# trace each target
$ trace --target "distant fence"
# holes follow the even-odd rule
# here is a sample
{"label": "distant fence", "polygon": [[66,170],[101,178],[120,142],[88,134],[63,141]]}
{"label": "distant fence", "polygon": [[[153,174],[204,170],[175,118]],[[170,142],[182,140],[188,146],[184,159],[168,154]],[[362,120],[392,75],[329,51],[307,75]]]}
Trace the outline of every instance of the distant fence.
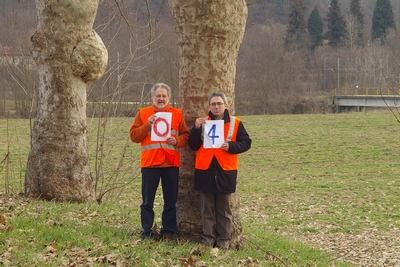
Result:
{"label": "distant fence", "polygon": [[[99,101],[88,101],[86,104],[86,113],[87,117],[131,117],[135,116],[139,108],[151,105],[152,102],[145,101],[147,102],[133,101],[129,102],[125,101],[112,101],[114,102],[108,101],[101,102]],[[0,99],[0,118],[33,118],[36,111],[35,110],[36,105],[32,105],[28,100],[18,102],[9,100],[5,101]],[[172,102],[170,106],[178,107],[179,103],[177,102]]]}
{"label": "distant fence", "polygon": [[[128,102],[124,101],[118,102],[95,102],[89,101],[86,105],[87,109],[86,113],[88,117],[103,117],[107,116],[116,117],[131,117],[135,116],[140,107],[148,106],[152,104],[152,102],[142,102],[136,101]],[[176,102],[172,102],[171,105],[175,107],[179,104]]]}

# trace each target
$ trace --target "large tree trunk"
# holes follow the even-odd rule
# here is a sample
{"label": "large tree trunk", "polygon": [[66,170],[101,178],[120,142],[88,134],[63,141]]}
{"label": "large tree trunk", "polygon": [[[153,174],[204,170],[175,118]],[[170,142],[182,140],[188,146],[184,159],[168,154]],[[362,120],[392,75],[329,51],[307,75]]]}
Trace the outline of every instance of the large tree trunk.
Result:
{"label": "large tree trunk", "polygon": [[[169,0],[175,23],[175,29],[178,36],[178,43],[180,54],[180,72],[179,76],[180,100],[187,123],[191,127],[197,117],[205,116],[208,111],[208,96],[214,91],[223,91],[229,99],[230,112],[234,114],[234,91],[237,59],[239,48],[243,38],[247,16],[247,6],[245,0],[224,1],[216,0]],[[194,158],[195,154],[187,148],[182,153],[182,165],[180,173],[180,186],[178,204],[178,230],[182,233],[195,238],[199,237],[201,233],[200,208],[197,194],[193,189]],[[239,197],[234,193],[232,204],[234,216],[232,234],[231,247],[239,248],[243,246],[242,229],[239,217]]]}
{"label": "large tree trunk", "polygon": [[95,201],[95,185],[90,173],[87,144],[86,105],[86,94],[87,84],[100,78],[105,70],[108,58],[107,51],[99,36],[93,30],[93,23],[97,12],[98,0],[36,0],[38,19],[37,31],[32,37],[32,54],[37,64],[40,79],[38,99],[38,106],[31,138],[31,149],[28,159],[25,181],[25,196],[76,202]]}

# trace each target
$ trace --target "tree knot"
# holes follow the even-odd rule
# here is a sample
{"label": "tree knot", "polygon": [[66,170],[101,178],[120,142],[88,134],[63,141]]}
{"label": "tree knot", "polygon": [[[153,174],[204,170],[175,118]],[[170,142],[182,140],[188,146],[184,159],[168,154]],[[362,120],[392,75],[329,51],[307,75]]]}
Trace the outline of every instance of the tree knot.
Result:
{"label": "tree knot", "polygon": [[79,77],[86,82],[93,82],[99,79],[105,72],[108,60],[108,55],[107,50],[102,41],[95,31],[92,31],[92,33],[84,39],[79,42],[74,49],[71,56],[72,68],[73,74]]}

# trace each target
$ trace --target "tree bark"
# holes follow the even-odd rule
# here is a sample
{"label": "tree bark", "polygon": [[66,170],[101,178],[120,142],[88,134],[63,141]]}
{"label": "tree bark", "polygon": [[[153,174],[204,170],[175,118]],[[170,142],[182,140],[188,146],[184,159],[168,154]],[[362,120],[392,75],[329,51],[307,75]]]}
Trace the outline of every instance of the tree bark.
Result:
{"label": "tree bark", "polygon": [[[237,56],[243,38],[247,16],[247,6],[245,0],[226,1],[214,0],[169,0],[175,24],[175,29],[177,34],[180,57],[179,86],[180,92],[180,101],[188,126],[191,127],[197,117],[206,116],[208,112],[208,96],[215,91],[222,91],[227,95],[229,102],[229,112],[234,115],[235,81]],[[195,153],[186,148],[182,152],[182,161],[180,173],[180,186],[177,211],[179,232],[190,237],[197,239],[201,233],[201,217],[198,198],[198,194],[193,190],[193,181]],[[231,247],[239,248],[243,246],[242,229],[238,213],[239,209],[239,198],[235,193],[232,198],[233,216],[233,223]]]}
{"label": "tree bark", "polygon": [[39,82],[38,105],[31,138],[31,149],[28,158],[25,182],[25,196],[76,202],[95,201],[95,185],[90,173],[87,143],[86,106],[86,91],[88,83],[95,81],[102,76],[106,68],[108,58],[107,51],[99,36],[92,29],[98,6],[98,0],[36,0],[38,19],[37,30],[31,39],[32,43],[31,51],[39,72]]}

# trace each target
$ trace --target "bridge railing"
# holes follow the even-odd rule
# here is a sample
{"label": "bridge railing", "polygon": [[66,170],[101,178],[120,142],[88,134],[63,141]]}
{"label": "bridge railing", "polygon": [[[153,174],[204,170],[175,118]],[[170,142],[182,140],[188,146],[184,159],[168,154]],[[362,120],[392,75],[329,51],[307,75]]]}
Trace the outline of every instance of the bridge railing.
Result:
{"label": "bridge railing", "polygon": [[378,88],[342,88],[338,91],[335,87],[334,92],[334,96],[341,95],[349,96],[356,95],[400,95],[400,88],[384,88],[386,89]]}

